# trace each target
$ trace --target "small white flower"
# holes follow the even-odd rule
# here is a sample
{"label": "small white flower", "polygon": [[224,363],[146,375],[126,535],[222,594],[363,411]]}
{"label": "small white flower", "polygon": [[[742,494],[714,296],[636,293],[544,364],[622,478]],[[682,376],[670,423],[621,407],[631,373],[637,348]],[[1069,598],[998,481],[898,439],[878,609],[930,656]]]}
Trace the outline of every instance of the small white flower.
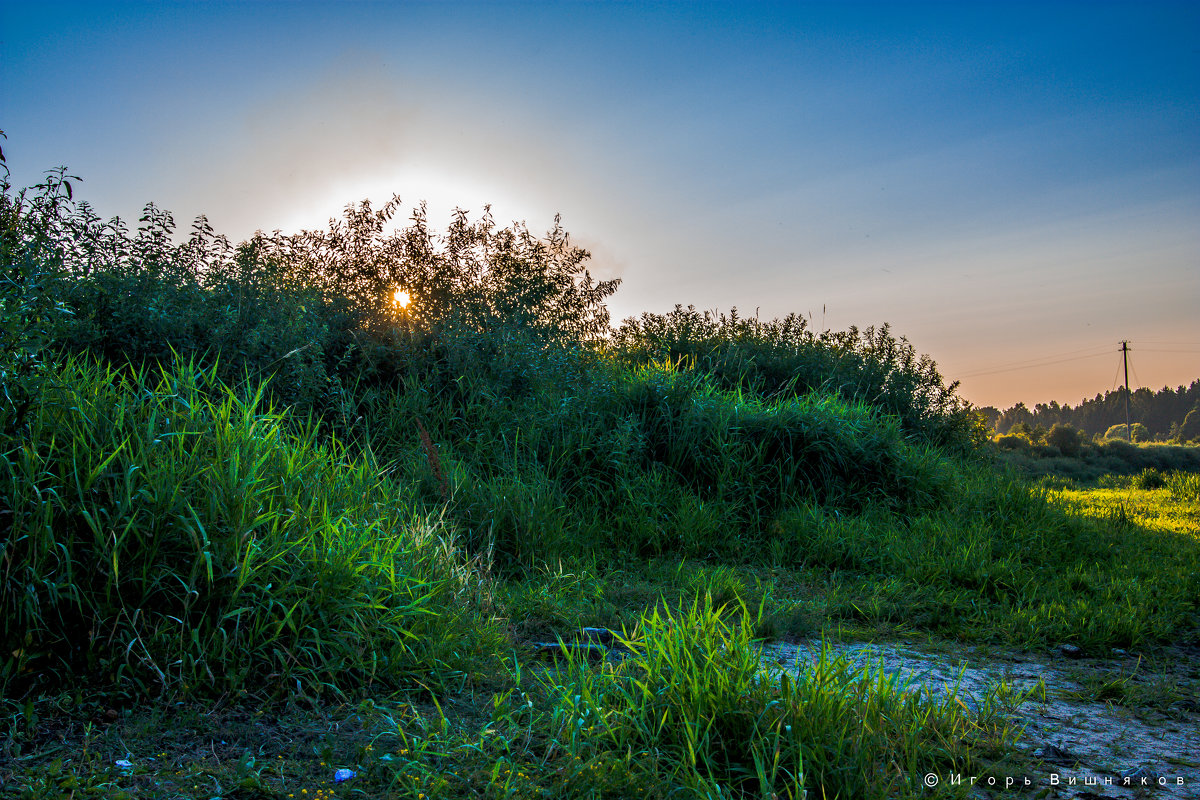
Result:
{"label": "small white flower", "polygon": [[127,759],[120,759],[115,762],[115,766],[126,769],[134,767],[131,761]]}
{"label": "small white flower", "polygon": [[356,773],[352,770],[343,768],[335,771],[334,778],[335,783],[340,783],[351,779],[355,777]]}

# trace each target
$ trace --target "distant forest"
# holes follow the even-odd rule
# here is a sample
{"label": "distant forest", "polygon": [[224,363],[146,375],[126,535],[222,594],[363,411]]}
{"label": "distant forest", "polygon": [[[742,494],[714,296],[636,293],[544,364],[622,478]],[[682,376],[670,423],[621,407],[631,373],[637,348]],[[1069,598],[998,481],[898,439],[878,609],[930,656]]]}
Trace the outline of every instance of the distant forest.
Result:
{"label": "distant forest", "polygon": [[[1103,435],[1112,425],[1125,425],[1125,389],[1100,394],[1075,406],[1038,403],[1031,410],[1022,402],[1002,411],[990,406],[978,409],[984,416],[988,425],[998,434],[1009,433],[1015,426],[1023,425],[1025,429],[1041,428],[1047,430],[1059,423],[1081,430],[1090,436]],[[1132,392],[1129,405],[1130,423],[1143,425],[1151,438],[1157,440],[1191,440],[1194,424],[1200,421],[1200,379],[1185,387],[1172,388],[1166,387],[1156,392],[1144,387]],[[1185,418],[1194,411],[1193,419],[1185,426]]]}

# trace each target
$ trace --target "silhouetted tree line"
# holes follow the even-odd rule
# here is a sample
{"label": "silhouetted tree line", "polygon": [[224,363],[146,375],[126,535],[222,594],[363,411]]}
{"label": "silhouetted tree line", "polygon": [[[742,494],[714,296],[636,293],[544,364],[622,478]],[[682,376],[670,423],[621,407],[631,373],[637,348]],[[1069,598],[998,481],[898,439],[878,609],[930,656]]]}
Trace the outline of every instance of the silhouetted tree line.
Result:
{"label": "silhouetted tree line", "polygon": [[[1112,426],[1124,425],[1126,421],[1124,388],[1100,394],[1073,407],[1067,404],[1060,405],[1056,402],[1036,404],[1031,410],[1022,402],[1002,411],[991,406],[978,410],[997,434],[1013,432],[1015,428],[1026,430],[1042,429],[1048,431],[1057,424],[1070,426],[1090,436],[1105,434]],[[1144,426],[1150,438],[1157,440],[1188,441],[1200,438],[1200,379],[1185,387],[1165,387],[1156,392],[1146,388],[1137,389],[1130,394],[1129,417],[1136,430],[1138,425]]]}

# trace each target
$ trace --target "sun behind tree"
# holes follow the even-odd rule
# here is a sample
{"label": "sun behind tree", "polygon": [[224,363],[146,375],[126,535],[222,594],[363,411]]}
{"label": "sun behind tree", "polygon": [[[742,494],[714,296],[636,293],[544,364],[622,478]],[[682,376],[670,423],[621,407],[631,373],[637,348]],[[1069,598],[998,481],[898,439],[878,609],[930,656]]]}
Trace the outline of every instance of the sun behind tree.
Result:
{"label": "sun behind tree", "polygon": [[410,301],[410,295],[406,290],[397,288],[393,295],[393,301],[397,307],[402,309],[408,305]]}

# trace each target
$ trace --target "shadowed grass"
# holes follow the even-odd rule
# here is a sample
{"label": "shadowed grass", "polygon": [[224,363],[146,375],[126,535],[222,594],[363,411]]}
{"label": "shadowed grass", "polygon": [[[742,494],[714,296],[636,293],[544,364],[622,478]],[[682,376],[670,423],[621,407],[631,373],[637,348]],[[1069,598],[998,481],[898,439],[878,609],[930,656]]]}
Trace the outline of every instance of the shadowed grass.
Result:
{"label": "shadowed grass", "polygon": [[[393,390],[369,387],[360,393],[358,435],[381,457],[393,462],[431,504],[443,501],[449,484],[448,512],[465,531],[472,550],[492,552],[499,566],[529,570],[561,558],[679,555],[736,559],[748,547],[766,549],[773,538],[769,525],[780,510],[804,502],[850,513],[872,504],[899,510],[933,507],[951,492],[954,464],[935,449],[906,440],[897,422],[868,406],[816,395],[772,399],[714,388],[703,375],[661,364],[630,368],[592,354],[520,341],[497,362],[470,355],[479,344],[466,337],[441,342],[444,353],[412,362]],[[433,475],[428,447],[403,421],[415,417],[426,420],[446,482]],[[451,381],[441,373],[450,367],[460,370]]]}

